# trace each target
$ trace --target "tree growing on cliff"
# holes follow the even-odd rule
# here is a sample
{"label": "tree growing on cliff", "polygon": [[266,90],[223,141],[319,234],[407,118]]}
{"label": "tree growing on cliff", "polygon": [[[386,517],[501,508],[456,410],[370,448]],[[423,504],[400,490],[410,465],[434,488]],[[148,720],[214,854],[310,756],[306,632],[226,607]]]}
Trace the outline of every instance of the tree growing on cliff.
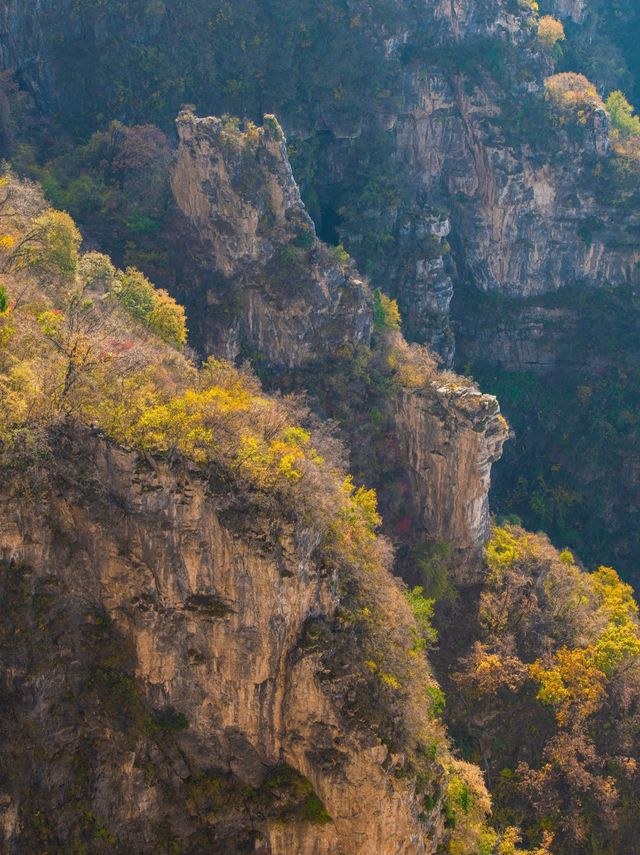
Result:
{"label": "tree growing on cliff", "polygon": [[634,108],[627,100],[622,91],[616,90],[609,95],[605,103],[606,108],[610,115],[612,127],[625,136],[640,136],[640,118],[634,114]]}
{"label": "tree growing on cliff", "polygon": [[374,290],[374,327],[376,331],[385,332],[399,331],[401,324],[401,318],[397,302],[386,295],[379,289]]}
{"label": "tree growing on cliff", "polygon": [[157,290],[142,273],[134,268],[129,267],[119,281],[115,281],[113,290],[118,300],[134,317],[168,343],[178,347],[184,345],[187,339],[186,316],[183,308],[164,290]]}
{"label": "tree growing on cliff", "polygon": [[566,72],[550,76],[545,82],[545,92],[547,100],[562,123],[570,120],[584,126],[593,112],[599,109],[604,109],[604,104],[598,93],[594,84],[590,82],[586,76],[571,72]]}
{"label": "tree growing on cliff", "polygon": [[564,41],[566,37],[562,23],[548,14],[539,19],[537,29],[537,38],[539,42],[545,49],[550,50],[554,48],[560,41]]}
{"label": "tree growing on cliff", "polygon": [[634,114],[634,108],[619,89],[610,94],[605,103],[606,108],[610,115],[611,127],[611,138],[614,151],[620,158],[622,163],[626,163],[626,168],[629,174],[625,183],[631,188],[637,185],[637,177],[638,161],[640,161],[640,118]]}

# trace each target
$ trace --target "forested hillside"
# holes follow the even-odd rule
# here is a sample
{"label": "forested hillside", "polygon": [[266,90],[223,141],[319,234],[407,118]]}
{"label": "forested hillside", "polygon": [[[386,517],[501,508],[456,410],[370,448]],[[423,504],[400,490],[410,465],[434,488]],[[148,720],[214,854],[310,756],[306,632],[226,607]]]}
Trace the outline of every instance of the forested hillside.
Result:
{"label": "forested hillside", "polygon": [[635,855],[640,830],[640,627],[634,589],[640,579],[640,122],[640,20],[631,0],[427,0],[325,0],[178,0],[26,0],[0,4],[0,588],[6,608],[0,622],[0,841],[8,853],[261,853],[315,855]]}

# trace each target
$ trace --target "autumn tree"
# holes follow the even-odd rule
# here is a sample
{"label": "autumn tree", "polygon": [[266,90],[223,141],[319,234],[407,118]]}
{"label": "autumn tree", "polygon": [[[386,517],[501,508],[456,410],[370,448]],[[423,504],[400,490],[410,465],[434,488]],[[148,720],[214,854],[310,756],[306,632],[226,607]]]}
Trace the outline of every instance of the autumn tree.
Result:
{"label": "autumn tree", "polygon": [[401,318],[397,302],[386,295],[379,289],[374,290],[374,328],[378,331],[399,331],[401,324]]}
{"label": "autumn tree", "polygon": [[635,137],[640,136],[640,118],[634,114],[634,109],[620,90],[616,90],[609,95],[605,103],[605,106],[610,115],[612,127],[617,130],[625,137]]}
{"label": "autumn tree", "polygon": [[8,268],[29,271],[49,282],[68,283],[73,281],[78,265],[81,236],[71,217],[66,212],[50,210],[34,220],[26,234],[15,246],[8,259]]}
{"label": "autumn tree", "polygon": [[[526,832],[538,834],[540,826],[554,831],[559,851],[580,851],[588,839],[603,847],[607,840],[632,835],[636,820],[627,795],[633,789],[638,761],[638,721],[630,725],[628,711],[618,716],[612,712],[622,702],[625,710],[640,709],[640,631],[637,606],[631,589],[612,568],[602,567],[589,574],[579,567],[570,550],[556,551],[545,537],[528,533],[516,525],[494,526],[486,550],[487,575],[478,601],[479,637],[459,663],[448,705],[458,727],[479,728],[478,750],[499,780],[500,801],[505,810],[521,810],[524,798],[531,816]],[[510,769],[510,762],[524,750],[530,756]]]}
{"label": "autumn tree", "polygon": [[597,91],[596,87],[584,75],[571,72],[566,72],[550,76],[545,82],[545,89],[546,97],[561,121],[571,120],[584,125],[595,110],[604,110],[604,104]]}
{"label": "autumn tree", "polygon": [[564,41],[566,37],[562,23],[558,20],[549,15],[545,15],[539,19],[537,29],[537,36],[538,40],[543,47],[549,50],[555,47],[560,41]]}
{"label": "autumn tree", "polygon": [[176,346],[185,345],[187,337],[186,318],[184,310],[166,291],[155,289],[151,282],[139,270],[129,267],[113,286],[113,290],[120,303],[138,320],[165,341]]}

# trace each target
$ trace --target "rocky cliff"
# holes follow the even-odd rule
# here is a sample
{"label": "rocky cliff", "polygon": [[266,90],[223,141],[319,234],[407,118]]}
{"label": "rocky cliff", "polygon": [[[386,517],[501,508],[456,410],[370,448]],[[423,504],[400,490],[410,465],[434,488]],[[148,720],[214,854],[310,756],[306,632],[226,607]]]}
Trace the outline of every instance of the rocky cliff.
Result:
{"label": "rocky cliff", "polygon": [[369,341],[373,322],[371,296],[367,285],[350,266],[317,240],[314,226],[301,201],[286,152],[284,135],[275,117],[268,117],[262,127],[249,126],[244,132],[233,121],[215,118],[198,119],[188,111],[178,116],[179,150],[172,178],[173,194],[184,219],[183,245],[190,262],[183,273],[185,302],[191,306],[195,339],[204,351],[234,357],[260,352],[271,365],[292,368],[343,347]]}
{"label": "rocky cliff", "polygon": [[[360,416],[377,406],[372,397],[360,402],[349,388],[358,359],[372,359],[373,308],[369,287],[346,256],[340,264],[331,248],[319,241],[300,197],[288,159],[284,137],[274,117],[266,117],[264,127],[241,130],[219,118],[199,119],[187,111],[178,118],[180,142],[172,183],[174,196],[185,220],[184,253],[190,257],[184,290],[204,353],[251,356],[279,387],[290,382],[291,369],[298,369],[297,385],[305,390],[327,380],[334,370],[332,359],[341,353],[351,376],[322,399],[322,414],[342,421],[343,434],[356,458],[360,457],[359,476],[379,491],[389,534],[393,528],[391,505],[399,491],[406,499],[396,516],[413,519],[400,541],[410,540],[414,547],[425,541],[450,543],[459,561],[459,579],[472,582],[472,565],[477,568],[489,526],[488,496],[491,465],[500,457],[507,430],[496,400],[456,378],[438,378],[436,369],[413,389],[391,384],[380,405],[390,410],[391,449],[383,444],[372,453],[375,430],[357,436]],[[448,220],[430,213],[420,221],[421,236],[444,238],[448,231]],[[398,333],[381,370],[392,376],[387,363],[403,359],[407,345]],[[189,273],[195,268],[219,286],[202,291]],[[431,262],[431,272],[439,270],[446,290],[450,285],[439,264]],[[388,480],[388,471],[395,467],[403,486]],[[233,318],[229,306],[237,307]]]}
{"label": "rocky cliff", "polygon": [[[577,284],[589,287],[635,283],[638,251],[632,222],[625,222],[595,201],[593,191],[582,183],[588,166],[576,169],[590,153],[606,158],[608,145],[606,116],[594,117],[594,125],[576,145],[565,139],[557,156],[547,157],[524,147],[505,146],[504,132],[499,131],[500,121],[510,122],[504,108],[493,101],[486,85],[468,94],[460,80],[449,81],[435,75],[414,85],[418,103],[398,125],[398,147],[410,162],[426,193],[444,192],[452,201],[453,234],[460,272],[482,290],[522,298]],[[590,241],[583,237],[584,226],[593,220],[601,224]]]}
{"label": "rocky cliff", "polygon": [[304,640],[308,622],[331,627],[340,601],[335,569],[317,563],[317,534],[283,518],[273,503],[235,493],[193,470],[141,459],[92,432],[59,433],[52,462],[30,496],[20,490],[21,478],[3,484],[1,545],[3,610],[1,830],[6,853],[34,851],[46,843],[54,851],[67,851],[83,839],[95,853],[116,845],[142,852],[185,851],[299,853],[433,853],[443,829],[436,808],[428,818],[412,783],[396,774],[401,758],[342,712],[323,671],[322,647]]}
{"label": "rocky cliff", "polygon": [[[436,0],[419,7],[397,0],[374,14],[354,4],[350,46],[329,42],[326,47],[339,67],[350,49],[361,51],[361,68],[350,70],[362,85],[362,93],[324,89],[309,68],[306,84],[319,88],[316,101],[302,107],[285,85],[294,58],[312,44],[295,45],[287,16],[269,36],[282,40],[281,57],[256,52],[256,79],[267,79],[269,92],[256,100],[251,83],[226,79],[226,96],[205,82],[202,67],[192,73],[203,80],[197,94],[220,114],[236,109],[237,91],[252,108],[237,106],[237,115],[261,117],[261,103],[273,104],[306,173],[299,178],[319,220],[325,213],[364,271],[373,270],[375,283],[393,290],[400,300],[412,338],[433,343],[450,361],[453,350],[448,314],[452,291],[463,283],[512,298],[538,295],[572,285],[599,287],[636,283],[638,257],[635,219],[622,216],[595,191],[594,169],[609,157],[607,115],[598,110],[577,135],[553,127],[544,104],[543,81],[553,71],[554,57],[537,38],[537,16],[529,4],[495,0],[490,4]],[[60,79],[87,54],[97,52],[101,63],[93,76],[76,75],[76,108],[101,95],[98,85],[108,70],[107,47],[118,50],[137,69],[146,45],[158,46],[158,63],[168,62],[178,51],[171,34],[183,25],[164,4],[135,4],[120,25],[111,14],[82,7],[72,9],[60,0],[52,4],[2,5],[1,61],[50,113],[57,110],[75,117],[73,95]],[[182,120],[183,154],[174,182],[178,197],[183,198],[201,152],[187,150],[195,126]],[[225,15],[193,8],[193,27],[223,32]],[[237,73],[233,46],[214,40],[210,48],[215,74],[225,74],[214,63],[224,62]],[[261,46],[267,22],[242,20],[241,49],[252,31]],[[172,105],[186,84],[180,83],[171,99],[148,105],[149,116],[161,109],[163,122],[170,122]],[[568,19],[581,20],[584,3],[560,3],[549,10]],[[248,146],[254,156],[276,156],[277,144],[266,139]],[[255,239],[233,262],[247,264],[252,253],[269,251]],[[231,135],[210,124],[208,146],[219,147]],[[227,276],[229,259],[219,259],[213,273]],[[83,53],[63,54],[59,46],[73,41]],[[260,219],[266,199],[254,201]],[[197,216],[205,215],[205,199],[200,198]],[[211,297],[212,282],[200,285]],[[256,235],[258,221],[245,225]],[[293,215],[297,200],[286,203]],[[123,110],[144,109],[125,103]],[[295,86],[304,86],[296,71]]]}
{"label": "rocky cliff", "polygon": [[489,533],[489,494],[491,467],[500,457],[508,430],[496,399],[467,386],[444,385],[411,393],[404,392],[398,397],[396,422],[399,441],[407,463],[412,492],[418,508],[418,522],[429,541],[449,543],[454,549],[457,581],[462,585],[477,581],[481,565],[481,553]]}
{"label": "rocky cliff", "polygon": [[[478,289],[521,299],[572,285],[599,287],[636,283],[638,254],[634,219],[619,216],[610,206],[598,203],[593,185],[594,159],[609,157],[608,122],[604,111],[597,112],[577,137],[554,132],[539,105],[543,80],[553,69],[536,38],[529,11],[507,12],[507,4],[495,4],[495,8],[478,10],[473,3],[441,8],[435,3],[430,11],[441,25],[446,19],[449,29],[430,37],[439,49],[420,48],[420,35],[404,34],[404,50],[414,42],[420,58],[404,72],[403,104],[393,123],[394,149],[404,169],[410,169],[414,191],[433,202],[445,203],[451,213],[451,238],[458,282],[469,281]],[[523,106],[541,124],[521,128]],[[482,60],[483,47],[495,53],[494,66]],[[412,287],[410,280],[397,285],[399,294]],[[466,71],[470,55],[477,77]],[[458,62],[449,60],[446,53],[457,51]]]}
{"label": "rocky cliff", "polygon": [[[249,0],[232,5],[183,0],[175,7],[137,0],[121,12],[57,0],[44,4],[3,5],[3,60],[44,111],[86,136],[112,116],[132,122],[155,121],[169,131],[182,100],[196,101],[201,112],[230,113],[260,121],[265,109],[276,114],[287,134],[289,155],[309,213],[324,243],[343,244],[372,283],[398,300],[408,338],[431,345],[449,365],[479,375],[500,398],[523,443],[522,454],[497,471],[499,511],[513,511],[596,560],[609,562],[609,548],[626,572],[634,572],[630,536],[640,503],[636,492],[597,508],[593,497],[610,493],[624,476],[624,462],[611,482],[595,471],[585,481],[580,460],[569,459],[580,440],[577,422],[564,447],[549,431],[553,420],[541,417],[541,398],[520,414],[522,375],[555,373],[556,407],[581,388],[595,388],[611,365],[621,364],[617,396],[587,414],[595,422],[612,424],[619,462],[633,455],[633,440],[628,434],[630,367],[638,362],[632,335],[620,351],[621,330],[633,316],[638,279],[637,177],[612,149],[609,119],[600,106],[574,122],[550,113],[543,82],[555,71],[587,71],[600,86],[600,95],[622,84],[630,96],[634,45],[620,21],[636,21],[632,3],[620,0],[618,17],[601,1],[543,3],[539,15],[553,13],[565,22],[564,56],[540,42],[535,7],[525,2],[390,2],[378,6],[277,2],[278,14],[269,18]],[[182,156],[173,181],[183,184],[178,216],[138,211],[134,198],[125,212],[110,213],[119,225],[119,263],[140,263],[189,305],[192,333],[210,350],[253,359],[268,352],[267,363],[289,368],[307,364],[314,351],[329,353],[368,339],[371,320],[361,279],[339,253],[334,256],[318,245],[296,200],[287,202],[293,221],[282,220],[269,237],[269,190],[259,199],[245,199],[236,179],[241,163],[281,158],[269,129],[231,154],[231,123],[221,123],[198,154],[185,140],[199,125],[182,122]],[[198,192],[198,216],[182,204],[204,162],[227,159],[230,173],[220,178],[228,196],[220,232],[241,221],[248,243],[224,258],[201,217],[214,217],[207,189]],[[82,219],[89,207],[83,176],[96,168],[91,143],[80,160],[55,173],[59,203]],[[543,481],[564,497],[557,511],[516,493],[521,465],[529,485]],[[607,319],[597,327],[598,349],[579,360],[566,343],[574,333],[584,342],[595,336],[589,304],[597,302]],[[99,209],[110,212],[122,177],[107,170],[93,188],[103,194]],[[588,536],[589,516],[609,530],[611,504],[616,504],[615,535]],[[168,258],[155,235],[177,246],[180,259]],[[149,52],[155,51],[153,82],[146,86]],[[42,157],[51,156],[52,136],[45,134]],[[98,235],[100,246],[110,238],[103,226]],[[315,327],[304,303],[322,320]]]}

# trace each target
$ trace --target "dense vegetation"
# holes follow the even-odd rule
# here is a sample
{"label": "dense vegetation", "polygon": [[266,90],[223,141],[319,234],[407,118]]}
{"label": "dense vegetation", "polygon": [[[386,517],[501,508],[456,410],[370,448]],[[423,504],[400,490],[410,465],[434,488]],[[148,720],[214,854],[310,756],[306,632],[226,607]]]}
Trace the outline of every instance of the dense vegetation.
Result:
{"label": "dense vegetation", "polygon": [[562,70],[579,71],[595,81],[603,91],[624,90],[633,101],[637,102],[640,97],[640,53],[638,49],[637,33],[640,22],[640,15],[637,5],[631,0],[591,0],[585,6],[585,13],[580,23],[568,22],[567,27],[568,38],[561,61]]}
{"label": "dense vegetation", "polygon": [[[380,526],[375,491],[356,486],[342,468],[342,451],[333,436],[312,419],[298,398],[266,397],[252,372],[211,358],[198,369],[183,353],[186,332],[183,309],[136,270],[117,271],[105,255],[80,252],[81,236],[69,215],[47,208],[36,186],[6,174],[2,179],[3,198],[2,277],[0,328],[0,466],[26,498],[41,491],[56,457],[54,434],[91,428],[140,455],[152,455],[226,482],[227,489],[247,492],[259,506],[260,502],[315,529],[321,537],[316,560],[338,572],[341,600],[334,625],[310,621],[302,646],[322,651],[325,677],[352,721],[371,729],[403,759],[401,774],[416,776],[427,812],[442,799],[447,812],[451,852],[470,855],[481,845],[489,853],[502,837],[485,823],[491,804],[479,769],[452,756],[440,717],[443,699],[424,654],[437,638],[431,624],[432,604],[418,587],[409,592],[389,575],[392,554],[388,543],[374,531]],[[108,710],[122,717],[126,733],[156,740],[188,728],[188,722],[174,709],[151,714],[138,695],[133,678],[110,660],[109,670],[99,670]],[[329,821],[321,804],[301,777],[287,773],[292,792],[287,795],[286,809],[310,821]],[[233,802],[237,784],[216,776],[193,785],[193,799],[211,799],[221,788]],[[378,326],[396,334],[399,318],[395,304],[379,297]],[[443,765],[449,772],[447,793],[438,793],[435,772]],[[77,819],[70,803],[69,834],[76,833]],[[42,826],[35,838],[41,843],[50,832]],[[518,834],[509,827],[504,840],[514,841]],[[119,833],[103,830],[115,845]],[[250,798],[267,799],[261,790]],[[266,781],[267,789],[276,783],[273,776]]]}
{"label": "dense vegetation", "polygon": [[486,768],[499,805],[497,817],[521,824],[527,837],[547,831],[554,836],[553,851],[572,852],[632,853],[637,837],[638,750],[640,690],[640,631],[631,588],[610,568],[601,567],[590,575],[580,570],[568,549],[558,553],[544,536],[530,534],[515,526],[495,527],[486,550],[488,577],[477,602],[475,639],[452,677],[450,701],[452,726],[468,757]]}

